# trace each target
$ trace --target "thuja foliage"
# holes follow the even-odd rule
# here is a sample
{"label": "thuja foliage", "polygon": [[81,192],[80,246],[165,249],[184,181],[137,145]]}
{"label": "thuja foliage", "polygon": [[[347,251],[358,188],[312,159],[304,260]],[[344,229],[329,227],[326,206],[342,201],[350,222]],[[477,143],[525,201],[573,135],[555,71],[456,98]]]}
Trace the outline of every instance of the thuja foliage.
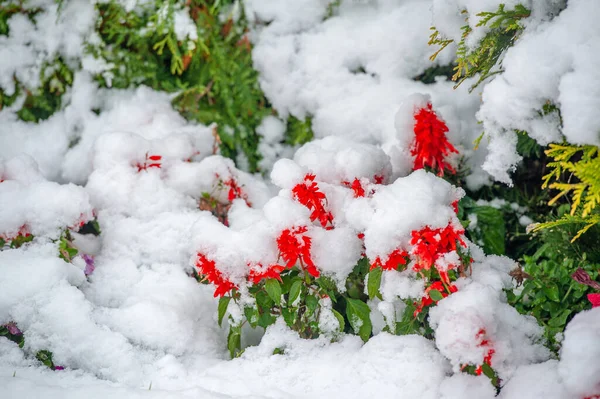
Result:
{"label": "thuja foliage", "polygon": [[[16,113],[21,120],[29,122],[37,122],[48,118],[62,106],[62,96],[73,82],[73,70],[60,56],[53,59],[44,61],[40,69],[39,84],[36,88],[29,87],[15,77],[13,78],[14,88],[13,92],[7,92],[0,88],[0,110],[8,106],[13,106],[18,99],[22,99],[22,104]],[[17,14],[22,14],[34,22],[41,9],[35,6],[26,7],[27,3],[19,2],[19,4],[8,4],[0,7],[0,35],[6,35],[10,34],[9,19]]]}
{"label": "thuja foliage", "polygon": [[[95,3],[97,14],[93,35],[82,50],[83,55],[97,60],[93,75],[100,87],[122,89],[143,85],[173,94],[172,106],[187,119],[209,125],[214,123],[216,136],[222,154],[235,160],[251,171],[258,171],[259,154],[258,149],[259,137],[255,130],[265,116],[274,113],[259,87],[257,71],[253,67],[248,23],[242,5],[232,0],[153,0],[139,3],[131,10],[118,1],[108,0]],[[82,67],[82,59],[64,59],[57,55],[44,61],[36,87],[29,87],[14,77],[15,90],[10,92],[0,90],[0,108],[18,105],[17,115],[22,121],[37,122],[48,118],[64,106],[63,96],[71,86],[75,75]],[[25,2],[16,2],[0,9],[0,35],[10,35],[9,19],[18,13],[24,15],[36,25],[36,17],[46,9]],[[288,124],[289,134],[285,142],[294,145],[309,141],[313,137],[309,119],[298,120],[291,118]],[[61,12],[71,0],[57,2],[59,18]]]}
{"label": "thuja foliage", "polygon": [[[90,51],[114,67],[97,78],[105,85],[115,87],[128,87],[141,84],[176,94],[172,104],[187,119],[207,124],[216,123],[222,154],[235,159],[240,154],[246,156],[250,170],[257,170],[259,158],[257,151],[259,138],[255,131],[264,116],[272,113],[258,85],[257,72],[252,68],[251,47],[247,34],[247,25],[242,8],[233,8],[233,1],[190,0],[151,1],[140,10],[128,11],[116,1],[97,5],[99,11],[98,30],[103,43],[90,47]],[[184,40],[177,35],[175,22],[176,15],[189,15],[194,30]]]}
{"label": "thuja foliage", "polygon": [[570,212],[558,219],[537,225],[536,230],[555,227],[568,224],[580,224],[584,225],[571,240],[574,241],[591,228],[600,222],[600,214],[597,208],[600,203],[600,159],[598,155],[598,147],[589,145],[585,146],[550,144],[549,148],[545,153],[554,160],[548,163],[549,173],[544,176],[544,182],[543,186],[558,191],[557,195],[549,201],[549,205],[556,203],[561,197],[570,195]]}
{"label": "thuja foliage", "polygon": [[[512,176],[514,185],[510,190],[497,184],[475,192],[468,192],[468,196],[460,202],[460,216],[469,238],[478,243],[490,254],[505,254],[522,262],[511,274],[518,284],[517,290],[507,290],[508,301],[521,313],[533,315],[544,328],[546,341],[555,352],[560,348],[560,336],[566,325],[577,312],[592,307],[585,295],[595,291],[600,267],[600,255],[596,249],[600,234],[598,205],[600,201],[600,165],[597,146],[578,146],[567,143],[551,144],[545,150],[523,131],[517,131],[518,137],[517,149],[524,161]],[[510,9],[501,3],[496,11],[478,13],[475,28],[484,29],[485,34],[475,46],[467,44],[473,31],[471,17],[465,12],[466,21],[460,42],[456,43],[456,64],[452,78],[456,83],[455,88],[467,79],[476,78],[472,90],[493,75],[502,73],[502,56],[517,40],[524,30],[523,19],[530,17],[530,10],[521,4]],[[445,37],[433,26],[429,44],[441,46],[431,57],[432,60],[455,40]],[[548,101],[538,112],[541,117],[556,112],[559,129],[562,122],[559,106]]]}
{"label": "thuja foliage", "polygon": [[[452,78],[456,83],[455,88],[469,78],[479,75],[479,80],[469,89],[472,90],[489,77],[502,72],[499,62],[504,51],[513,45],[523,30],[522,19],[529,17],[531,12],[524,6],[519,4],[513,9],[506,9],[505,4],[500,4],[496,12],[483,12],[476,14],[479,19],[475,27],[486,27],[487,31],[476,48],[470,48],[467,41],[473,30],[468,23],[461,28],[462,32],[461,40],[457,43],[455,72]],[[429,58],[433,61],[441,51],[455,41],[445,37],[433,26],[428,44],[442,46]],[[467,23],[471,16],[466,15]],[[462,14],[468,14],[464,10]]]}

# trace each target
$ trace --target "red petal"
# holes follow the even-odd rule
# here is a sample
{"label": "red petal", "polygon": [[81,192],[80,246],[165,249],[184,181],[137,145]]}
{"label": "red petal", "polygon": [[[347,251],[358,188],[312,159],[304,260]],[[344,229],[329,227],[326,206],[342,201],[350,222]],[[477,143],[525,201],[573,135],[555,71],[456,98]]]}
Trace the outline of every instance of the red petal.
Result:
{"label": "red petal", "polygon": [[598,307],[600,307],[600,293],[590,293],[592,294],[588,294],[587,297],[593,308]]}

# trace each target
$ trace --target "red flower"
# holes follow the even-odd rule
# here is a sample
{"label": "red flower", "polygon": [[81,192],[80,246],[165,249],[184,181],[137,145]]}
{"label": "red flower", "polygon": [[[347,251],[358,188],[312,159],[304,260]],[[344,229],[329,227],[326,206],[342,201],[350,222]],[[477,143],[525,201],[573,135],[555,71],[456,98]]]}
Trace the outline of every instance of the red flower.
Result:
{"label": "red flower", "polygon": [[454,200],[456,201],[453,201],[451,205],[452,205],[453,208],[455,213],[458,214],[459,212],[459,204],[458,206],[459,200]]}
{"label": "red flower", "polygon": [[258,284],[262,279],[266,279],[273,278],[282,281],[280,274],[286,267],[277,264],[271,265],[265,268],[259,263],[256,268],[251,269],[248,276],[248,280],[254,284]]}
{"label": "red flower", "polygon": [[390,253],[386,261],[382,262],[380,257],[378,256],[375,260],[371,265],[370,270],[372,270],[377,267],[381,267],[384,270],[397,270],[399,265],[407,265],[407,260],[408,254],[405,250],[397,249]]}
{"label": "red flower", "polygon": [[354,192],[354,197],[356,198],[365,196],[365,191],[363,187],[362,186],[361,181],[357,178],[355,178],[351,184],[349,181],[344,181],[342,182],[346,187],[351,188]]}
{"label": "red flower", "polygon": [[149,168],[161,168],[161,164],[162,156],[158,155],[150,155],[150,156],[146,153],[144,162],[143,163],[139,163],[136,165],[139,173],[143,170],[147,170]]}
{"label": "red flower", "polygon": [[442,297],[445,298],[450,294],[458,291],[458,288],[454,285],[450,284],[446,286],[440,281],[436,281],[429,286],[425,291],[425,295],[421,299],[419,303],[415,303],[416,308],[413,314],[413,317],[417,317],[420,312],[426,307],[434,303],[438,302],[430,297],[430,291],[435,290],[441,293]]}
{"label": "red flower", "polygon": [[384,176],[382,175],[375,175],[374,178],[374,182],[377,184],[383,184],[384,180]]}
{"label": "red flower", "polygon": [[277,243],[280,253],[280,255],[286,263],[286,268],[292,268],[299,261],[302,267],[310,274],[315,277],[319,277],[320,273],[312,261],[310,253],[311,245],[311,238],[305,234],[307,231],[307,227],[303,226],[292,229],[284,229],[277,239]]}
{"label": "red flower", "polygon": [[232,202],[234,199],[239,198],[244,200],[250,208],[251,204],[248,200],[247,196],[242,190],[242,189],[238,183],[235,178],[231,177],[228,180],[223,182],[224,186],[229,187],[228,196],[228,201]]}
{"label": "red flower", "polygon": [[600,293],[591,293],[586,295],[593,308],[598,307],[600,307]]}
{"label": "red flower", "polygon": [[[482,328],[476,335],[476,339],[480,341],[477,346],[480,347],[488,347],[491,345],[488,339],[485,338],[486,334],[486,330]],[[483,359],[483,364],[486,364],[491,367],[492,363],[492,358],[495,353],[494,349],[490,347],[487,351]],[[482,365],[479,365],[475,371],[477,375],[481,375],[483,370],[482,369]]]}
{"label": "red flower", "polygon": [[314,182],[315,176],[316,175],[306,174],[304,182],[297,184],[292,190],[295,199],[300,203],[312,211],[310,217],[311,222],[318,219],[322,226],[326,227],[328,223],[333,223],[333,217],[331,213],[326,211],[324,204],[327,200],[325,194],[320,191],[316,182]]}
{"label": "red flower", "polygon": [[203,254],[198,253],[197,257],[196,266],[200,274],[211,283],[216,286],[214,294],[214,297],[223,296],[233,289],[237,289],[238,287],[227,279],[223,277],[223,275],[216,267],[215,261],[208,258]]}
{"label": "red flower", "polygon": [[428,270],[435,264],[435,261],[445,254],[457,250],[457,242],[465,248],[466,244],[462,238],[465,230],[455,230],[453,226],[450,224],[444,228],[432,229],[428,226],[418,231],[413,231],[411,243],[414,247],[411,253],[416,256],[417,260],[413,268],[417,272],[423,269]]}
{"label": "red flower", "polygon": [[415,122],[414,127],[415,139],[411,148],[411,153],[415,158],[413,169],[420,169],[427,167],[438,171],[438,176],[443,176],[445,169],[454,175],[456,173],[455,169],[446,161],[445,157],[451,153],[458,153],[455,147],[447,140],[446,133],[449,130],[444,121],[440,120],[433,109],[430,103],[427,106],[416,111],[414,116]]}

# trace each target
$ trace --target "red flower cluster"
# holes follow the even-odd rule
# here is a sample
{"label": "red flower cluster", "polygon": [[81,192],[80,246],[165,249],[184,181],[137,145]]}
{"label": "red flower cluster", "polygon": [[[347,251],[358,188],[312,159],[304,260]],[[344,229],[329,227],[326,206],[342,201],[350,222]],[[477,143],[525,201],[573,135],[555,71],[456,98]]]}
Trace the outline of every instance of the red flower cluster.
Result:
{"label": "red flower cluster", "polygon": [[4,240],[6,242],[10,242],[18,238],[26,238],[31,236],[29,229],[26,225],[22,225],[19,229],[18,233],[16,235],[10,236],[4,234],[0,234],[0,239]]}
{"label": "red flower cluster", "polygon": [[146,170],[150,168],[161,168],[161,164],[162,156],[158,155],[148,155],[148,153],[146,153],[144,162],[143,163],[139,163],[136,165],[139,173],[143,170]]}
{"label": "red flower cluster", "polygon": [[[251,269],[248,276],[248,280],[254,284],[258,284],[261,280],[266,279],[273,278],[281,281],[280,273],[285,270],[285,266],[279,265],[277,264],[271,265],[266,268],[259,264],[252,268]],[[250,268],[252,266],[249,264]]]}
{"label": "red flower cluster", "polygon": [[414,304],[416,308],[413,314],[413,317],[417,317],[419,313],[421,313],[424,308],[434,303],[439,302],[431,298],[430,293],[432,290],[436,290],[441,293],[442,297],[444,298],[453,293],[458,291],[457,286],[450,284],[446,286],[440,281],[436,281],[429,286],[425,291],[425,295],[421,299],[419,303]]}
{"label": "red flower cluster", "polygon": [[390,253],[390,254],[385,262],[382,262],[381,258],[378,256],[375,260],[371,265],[370,270],[377,268],[375,267],[380,267],[384,270],[397,270],[399,265],[406,265],[407,263],[408,252],[400,249],[397,249]]}
{"label": "red flower cluster", "polygon": [[[486,333],[485,329],[480,329],[476,335],[476,339],[480,341],[477,347],[488,347],[491,345],[488,339],[485,338]],[[495,353],[494,349],[490,347],[487,351],[483,359],[483,364],[486,364],[491,367],[492,363],[492,358]],[[477,375],[481,375],[483,370],[482,369],[482,365],[479,365],[475,371]]]}
{"label": "red flower cluster", "polygon": [[365,196],[365,190],[362,186],[361,181],[357,178],[355,178],[351,184],[349,181],[343,181],[342,184],[349,188],[351,188],[354,192],[354,197],[356,198]]}
{"label": "red flower cluster", "polygon": [[248,199],[246,194],[242,190],[241,186],[238,183],[235,178],[231,177],[222,183],[229,188],[228,195],[228,201],[232,202],[233,200],[238,198],[244,200],[248,206],[252,206]]}
{"label": "red flower cluster", "polygon": [[214,297],[223,296],[233,289],[238,287],[227,279],[223,277],[223,275],[216,267],[215,261],[208,259],[204,254],[198,253],[196,262],[196,266],[200,275],[204,276],[204,278],[216,286]]}
{"label": "red flower cluster", "polygon": [[427,106],[416,111],[414,117],[415,122],[414,127],[415,139],[411,148],[411,153],[415,158],[413,169],[420,169],[427,167],[438,171],[438,176],[443,176],[445,169],[454,175],[456,173],[455,169],[446,161],[445,157],[451,153],[458,153],[455,147],[447,140],[446,133],[449,130],[444,121],[440,120],[433,109],[430,103]]}
{"label": "red flower cluster", "polygon": [[297,184],[292,190],[295,199],[300,203],[312,211],[310,218],[312,222],[318,219],[322,226],[326,227],[329,223],[333,224],[333,215],[325,210],[326,197],[324,193],[320,191],[316,181],[314,183],[315,175],[311,174],[306,174],[304,182]]}
{"label": "red flower cluster", "polygon": [[[432,229],[428,226],[418,231],[413,231],[411,243],[414,247],[412,251],[417,260],[412,269],[418,272],[424,269],[429,270],[441,256],[457,249],[457,242],[465,248],[466,244],[462,238],[465,230],[457,230],[450,224],[444,228]],[[446,271],[438,270],[441,278],[449,285],[449,279]]]}
{"label": "red flower cluster", "polygon": [[310,255],[311,243],[311,238],[305,234],[307,231],[307,227],[303,226],[290,229],[284,229],[277,239],[277,243],[281,256],[285,262],[287,268],[291,268],[299,261],[303,269],[313,276],[315,277],[319,277],[320,273],[313,262]]}

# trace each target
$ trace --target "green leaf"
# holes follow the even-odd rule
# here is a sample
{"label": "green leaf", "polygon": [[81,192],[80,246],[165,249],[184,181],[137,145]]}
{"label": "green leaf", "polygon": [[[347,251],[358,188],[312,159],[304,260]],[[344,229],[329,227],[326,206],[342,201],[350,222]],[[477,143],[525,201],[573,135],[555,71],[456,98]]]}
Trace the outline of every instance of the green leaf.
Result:
{"label": "green leaf", "polygon": [[241,327],[231,327],[229,331],[228,342],[227,346],[230,353],[231,358],[237,357],[241,348]]}
{"label": "green leaf", "polygon": [[548,283],[544,285],[542,289],[547,298],[555,302],[559,302],[560,300],[560,294],[559,289],[556,283]]}
{"label": "green leaf", "polygon": [[355,267],[355,270],[361,275],[365,275],[369,272],[370,266],[369,259],[366,257],[364,257],[360,259]]}
{"label": "green leaf", "polygon": [[281,300],[282,290],[279,281],[276,279],[271,278],[267,280],[265,284],[265,288],[269,296],[273,301],[276,305],[280,306],[281,304]]}
{"label": "green leaf", "polygon": [[482,371],[484,375],[488,377],[491,381],[492,385],[496,386],[494,387],[499,387],[499,385],[500,381],[499,381],[495,371],[488,364],[484,363],[482,366]]}
{"label": "green leaf", "polygon": [[224,296],[219,299],[218,306],[218,325],[221,326],[223,318],[227,310],[231,297],[227,296]]}
{"label": "green leaf", "polygon": [[281,354],[281,355],[285,353],[285,350],[282,348],[278,348],[280,347],[273,349],[273,355],[277,355]]}
{"label": "green leaf", "polygon": [[443,299],[444,298],[442,294],[438,290],[434,289],[433,289],[429,291],[429,294],[430,298],[436,302],[437,302]]}
{"label": "green leaf", "polygon": [[473,209],[478,221],[477,225],[481,231],[484,251],[488,254],[503,255],[505,252],[505,240],[506,230],[504,216],[501,210],[488,206],[478,206]]}
{"label": "green leaf", "polygon": [[251,327],[256,327],[259,319],[259,315],[258,310],[254,307],[249,307],[249,306],[244,308],[244,314]]}
{"label": "green leaf", "polygon": [[318,305],[318,299],[314,296],[312,295],[308,295],[305,300],[307,308],[307,313],[310,315],[314,313]]}
{"label": "green leaf", "polygon": [[53,360],[53,353],[47,350],[42,350],[37,352],[36,357],[37,359],[49,368],[53,368],[54,367]]}
{"label": "green leaf", "polygon": [[294,302],[296,301],[300,294],[302,287],[303,284],[301,280],[296,280],[291,286],[290,288],[288,300],[287,302],[288,306],[293,306]]}
{"label": "green leaf", "polygon": [[337,310],[333,309],[332,308],[332,312],[338,321],[340,331],[343,332],[345,328],[345,323],[344,318]]}
{"label": "green leaf", "polygon": [[270,314],[271,313],[265,312],[261,314],[258,320],[258,326],[265,328],[275,323],[276,320],[277,319]]}
{"label": "green leaf", "polygon": [[368,282],[367,287],[369,299],[373,299],[376,297],[380,296],[379,290],[381,283],[382,274],[382,270],[379,266],[369,272],[368,277]]}
{"label": "green leaf", "polygon": [[357,299],[346,298],[346,314],[351,326],[356,334],[358,334],[365,343],[368,340],[371,334],[372,328],[372,324],[370,318],[370,309],[367,304]]}
{"label": "green leaf", "polygon": [[295,321],[296,312],[287,308],[283,308],[282,311],[282,315],[284,320],[288,326],[288,327],[293,328]]}
{"label": "green leaf", "polygon": [[570,309],[565,309],[557,316],[553,318],[548,321],[548,325],[551,327],[564,327],[566,324],[567,320],[569,316],[572,312]]}
{"label": "green leaf", "polygon": [[273,303],[271,299],[268,294],[261,290],[261,291],[257,292],[256,295],[256,301],[259,308],[263,311],[269,311]]}

